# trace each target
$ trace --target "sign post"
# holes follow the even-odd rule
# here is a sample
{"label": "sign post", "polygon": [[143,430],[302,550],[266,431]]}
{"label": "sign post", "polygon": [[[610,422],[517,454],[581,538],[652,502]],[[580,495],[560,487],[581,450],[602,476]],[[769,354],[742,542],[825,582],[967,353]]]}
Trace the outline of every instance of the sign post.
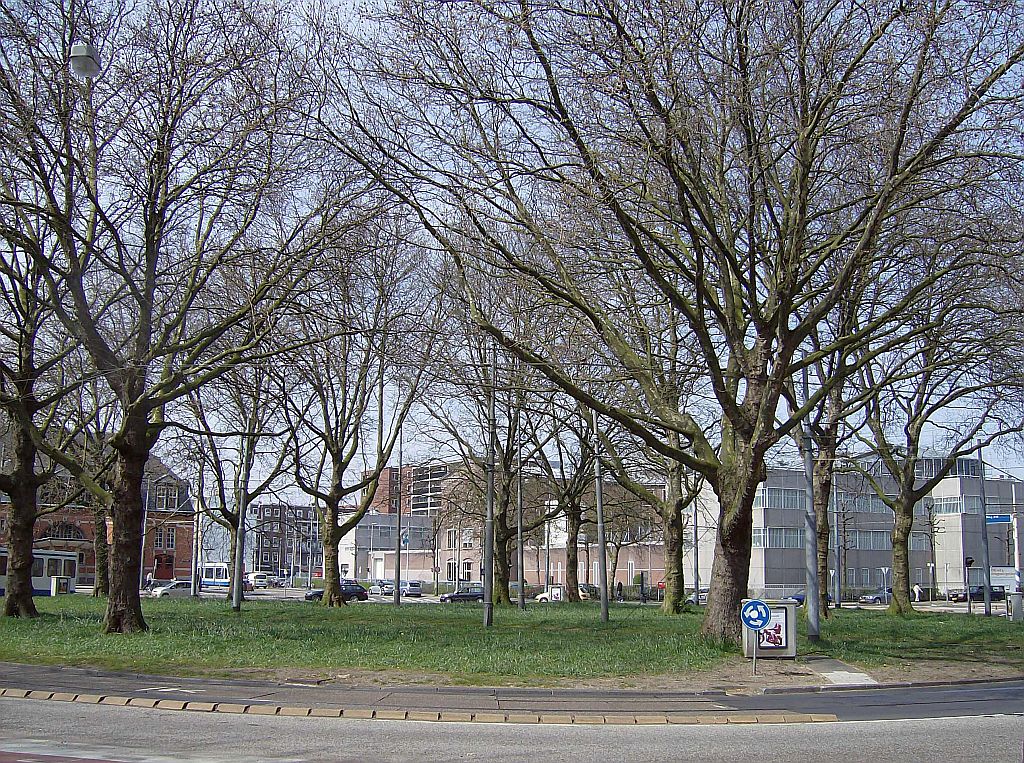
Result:
{"label": "sign post", "polygon": [[[771,613],[769,607],[763,600],[754,599],[744,603],[740,612],[741,621],[746,628],[756,633],[766,628],[771,620]],[[756,639],[752,655],[753,675],[756,676],[757,654],[758,649]]]}

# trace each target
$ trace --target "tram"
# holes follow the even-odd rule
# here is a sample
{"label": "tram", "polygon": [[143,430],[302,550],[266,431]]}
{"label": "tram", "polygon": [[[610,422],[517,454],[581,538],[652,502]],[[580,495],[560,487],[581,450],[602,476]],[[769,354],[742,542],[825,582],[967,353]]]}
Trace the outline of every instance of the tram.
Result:
{"label": "tram", "polygon": [[[32,586],[34,596],[50,596],[52,588],[52,581],[54,577],[62,577],[70,579],[69,592],[75,592],[75,587],[78,563],[78,553],[73,551],[61,551],[33,549]],[[0,595],[6,595],[9,554],[7,547],[0,546]]]}

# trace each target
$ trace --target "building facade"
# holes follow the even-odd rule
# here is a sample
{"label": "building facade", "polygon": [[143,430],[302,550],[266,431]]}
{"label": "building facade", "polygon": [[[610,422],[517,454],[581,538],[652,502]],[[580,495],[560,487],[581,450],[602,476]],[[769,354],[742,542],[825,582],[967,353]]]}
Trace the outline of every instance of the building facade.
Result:
{"label": "building facade", "polygon": [[[195,512],[187,483],[154,456],[147,464],[143,483],[144,529],[142,552],[142,576],[156,580],[168,580],[191,577],[192,570]],[[92,586],[96,578],[96,561],[94,543],[97,532],[102,532],[111,542],[112,530],[109,518],[97,520],[96,508],[78,503],[54,507],[36,521],[34,547],[43,550],[71,551],[78,554],[76,585]],[[6,538],[10,505],[4,500],[0,505],[0,538]]]}
{"label": "building facade", "polygon": [[[916,506],[909,551],[910,583],[943,592],[983,581],[982,532],[987,529],[991,565],[996,571],[1020,567],[1021,513],[1024,508],[1024,482],[1004,477],[981,480],[978,459],[965,458]],[[844,599],[892,585],[892,512],[859,473],[836,473],[830,517],[831,533],[829,571],[830,591],[839,585]],[[805,590],[805,531],[806,484],[803,469],[771,468],[755,496],[749,584],[750,595],[778,598]],[[443,480],[456,478],[452,471],[438,481],[433,493],[435,504],[425,515],[436,518],[431,530],[434,546],[408,550],[402,566],[412,576],[433,569],[442,588],[482,579],[482,525],[476,517],[437,513],[444,500]],[[638,525],[634,531],[622,533],[608,544],[609,567],[614,584],[655,586],[665,578],[661,529]],[[710,579],[719,513],[717,498],[708,486],[693,504],[684,541],[684,576],[687,588],[694,588],[694,566],[698,571],[697,587],[706,587]],[[565,518],[556,518],[526,540],[524,547],[524,578],[530,586],[567,582]],[[577,575],[580,583],[595,583],[600,579],[596,532],[591,526],[581,538]],[[392,577],[394,568],[393,538],[378,534],[374,539],[375,553],[372,577]],[[988,515],[1016,516],[1016,523],[986,524],[982,508],[983,493]],[[918,468],[923,478],[939,465],[939,459],[924,459]],[[367,535],[357,539],[357,557],[368,545]],[[876,475],[889,494],[895,493],[895,485]],[[513,547],[511,580],[518,577]],[[969,570],[963,562],[968,556],[976,561]]]}

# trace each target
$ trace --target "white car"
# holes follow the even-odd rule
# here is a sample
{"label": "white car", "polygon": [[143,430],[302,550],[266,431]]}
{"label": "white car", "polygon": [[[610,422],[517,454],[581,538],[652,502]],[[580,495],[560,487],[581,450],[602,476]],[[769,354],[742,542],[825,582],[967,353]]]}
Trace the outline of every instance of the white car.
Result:
{"label": "white car", "polygon": [[[541,603],[548,603],[552,601],[551,594],[551,590],[545,590],[535,596],[534,601]],[[579,590],[579,595],[581,600],[585,601],[591,599],[591,594],[587,589],[580,585]],[[568,601],[568,595],[563,589],[561,601]],[[555,599],[555,601],[559,601],[559,599]]]}
{"label": "white car", "polygon": [[191,581],[185,580],[177,580],[157,585],[149,591],[149,596],[155,598],[162,598],[173,597],[175,598],[191,596]]}

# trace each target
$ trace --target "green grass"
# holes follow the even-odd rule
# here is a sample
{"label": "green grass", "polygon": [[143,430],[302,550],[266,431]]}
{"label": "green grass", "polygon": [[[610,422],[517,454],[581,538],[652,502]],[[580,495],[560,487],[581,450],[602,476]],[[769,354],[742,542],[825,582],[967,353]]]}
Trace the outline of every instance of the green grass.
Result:
{"label": "green grass", "polygon": [[[683,676],[713,670],[721,660],[736,659],[736,650],[700,638],[698,612],[668,617],[655,608],[625,607],[612,609],[611,623],[602,624],[595,604],[532,607],[528,612],[496,607],[494,628],[484,630],[480,606],[412,606],[356,605],[332,610],[299,602],[247,602],[241,614],[233,613],[223,601],[154,600],[143,603],[150,632],[126,636],[105,636],[100,633],[104,602],[79,595],[37,601],[43,616],[36,620],[0,619],[0,660],[104,667],[160,674],[223,675],[243,670],[264,673],[287,669],[334,674],[344,670],[401,671],[438,676],[457,684],[556,683],[578,680],[661,675]],[[1003,620],[944,615],[891,618],[879,612],[845,610],[822,624],[822,641],[812,650],[867,667],[917,660],[997,659],[1012,662],[1024,673],[1024,629]],[[801,636],[800,654],[812,651]]]}

